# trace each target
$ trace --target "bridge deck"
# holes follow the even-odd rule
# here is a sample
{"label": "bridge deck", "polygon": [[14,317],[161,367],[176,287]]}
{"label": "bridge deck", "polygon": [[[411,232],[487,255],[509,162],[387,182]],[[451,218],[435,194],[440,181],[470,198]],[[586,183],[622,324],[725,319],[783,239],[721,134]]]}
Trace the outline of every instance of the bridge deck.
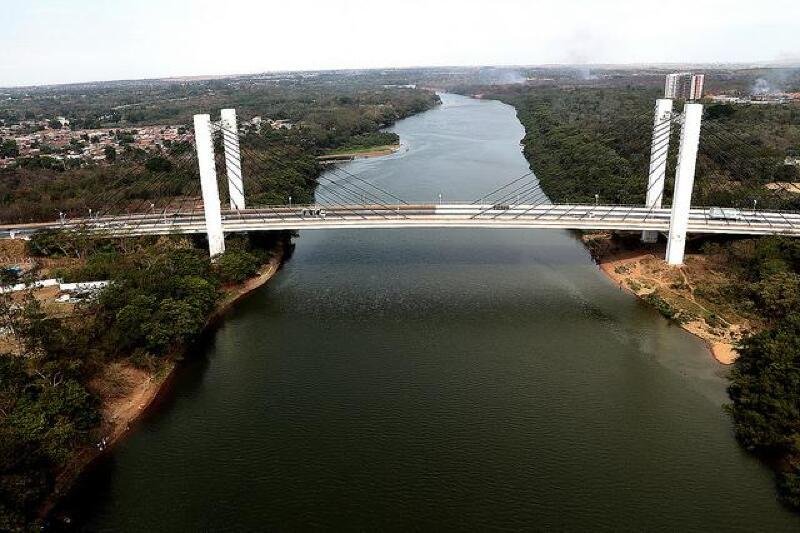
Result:
{"label": "bridge deck", "polygon": [[[465,204],[402,205],[278,206],[223,212],[223,228],[226,233],[250,231],[391,228],[490,228],[667,231],[669,227],[670,208],[651,209],[640,206],[620,206],[567,204],[498,206]],[[206,233],[202,210],[188,213],[158,213],[101,217],[89,220],[0,226],[0,237],[9,237],[11,229],[18,235],[48,229],[84,229],[116,236],[180,233]],[[800,236],[800,214],[785,212],[769,212],[746,210],[726,210],[726,214],[735,213],[731,218],[711,218],[709,209],[691,209],[688,232],[756,235],[775,234]]]}

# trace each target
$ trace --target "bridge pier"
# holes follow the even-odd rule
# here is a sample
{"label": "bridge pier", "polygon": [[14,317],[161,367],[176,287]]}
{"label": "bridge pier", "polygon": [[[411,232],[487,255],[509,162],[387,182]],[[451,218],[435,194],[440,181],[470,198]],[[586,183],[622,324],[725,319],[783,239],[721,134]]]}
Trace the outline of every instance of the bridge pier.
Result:
{"label": "bridge pier", "polygon": [[222,131],[230,202],[231,209],[236,210],[243,210],[245,207],[245,202],[238,131],[236,113],[234,109],[223,109],[221,112]]}
{"label": "bridge pier", "polygon": [[220,202],[215,165],[210,116],[206,114],[194,115],[194,131],[201,185],[206,230],[209,246],[209,254],[213,257],[225,252],[224,232],[223,234]]}
{"label": "bridge pier", "polygon": [[696,164],[700,135],[703,105],[695,103],[686,103],[684,109],[684,118],[682,127],[671,213],[666,259],[667,263],[671,265],[682,265],[684,257],[686,234],[688,227],[691,199],[695,176]]}
{"label": "bridge pier", "polygon": [[[671,131],[671,118],[673,103],[672,99],[658,99],[655,104],[654,119],[648,180],[648,187],[646,193],[646,207],[653,209],[661,208],[662,204],[667,162]],[[658,238],[658,232],[645,230],[642,234],[641,240],[645,243],[655,243]]]}

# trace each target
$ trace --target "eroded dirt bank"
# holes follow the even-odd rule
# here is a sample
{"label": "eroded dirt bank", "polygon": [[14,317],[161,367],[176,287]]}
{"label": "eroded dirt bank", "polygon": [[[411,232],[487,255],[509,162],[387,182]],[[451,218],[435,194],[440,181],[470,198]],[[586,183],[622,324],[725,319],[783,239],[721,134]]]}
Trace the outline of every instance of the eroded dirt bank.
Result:
{"label": "eroded dirt bank", "polygon": [[678,268],[667,265],[664,259],[664,245],[644,246],[632,249],[619,245],[608,232],[585,233],[581,238],[591,251],[603,272],[623,289],[651,304],[665,316],[686,330],[704,340],[715,359],[724,365],[732,364],[737,356],[735,346],[743,336],[758,326],[713,296],[728,282],[729,277],[716,257],[700,254],[687,254],[684,266]]}

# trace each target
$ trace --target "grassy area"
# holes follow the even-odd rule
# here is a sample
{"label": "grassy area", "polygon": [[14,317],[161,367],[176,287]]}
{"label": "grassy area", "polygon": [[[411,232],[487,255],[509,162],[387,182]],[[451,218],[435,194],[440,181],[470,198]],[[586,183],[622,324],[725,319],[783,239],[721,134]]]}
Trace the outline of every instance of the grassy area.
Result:
{"label": "grassy area", "polygon": [[395,144],[374,146],[370,146],[354,148],[342,148],[326,151],[324,155],[320,157],[323,159],[330,157],[355,156],[377,153],[388,153],[396,151],[401,144],[397,143]]}

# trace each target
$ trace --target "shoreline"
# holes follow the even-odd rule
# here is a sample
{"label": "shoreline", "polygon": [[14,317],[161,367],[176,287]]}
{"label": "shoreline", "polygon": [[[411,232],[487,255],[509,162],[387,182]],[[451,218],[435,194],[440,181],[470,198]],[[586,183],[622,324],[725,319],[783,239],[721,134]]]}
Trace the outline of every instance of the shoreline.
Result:
{"label": "shoreline", "polygon": [[[166,362],[154,373],[118,362],[111,363],[103,374],[104,375],[110,370],[122,372],[134,380],[133,387],[127,394],[104,402],[102,427],[106,433],[103,446],[96,445],[83,448],[65,464],[64,468],[56,475],[54,489],[41,506],[38,514],[40,518],[45,519],[53,513],[64,498],[69,494],[81,477],[96,461],[109,452],[127,436],[132,428],[168,390],[179,367],[180,360],[172,359]],[[285,243],[281,241],[276,247],[272,256],[261,268],[257,275],[240,284],[224,288],[224,294],[207,320],[202,333],[205,334],[212,330],[235,304],[254,291],[267,283],[280,269],[286,256]]]}
{"label": "shoreline", "polygon": [[343,162],[361,159],[366,159],[382,157],[394,154],[400,151],[404,146],[402,142],[392,145],[383,145],[362,149],[358,149],[318,156],[317,160],[322,163],[329,164],[337,162]]}
{"label": "shoreline", "polygon": [[[584,234],[580,239],[589,249],[603,274],[621,289],[654,308],[659,309],[650,299],[661,287],[657,287],[652,290],[645,286],[644,278],[649,282],[656,281],[641,274],[640,268],[643,263],[655,264],[663,267],[668,273],[670,268],[650,250],[644,249],[621,251],[610,251],[598,254]],[[728,366],[733,364],[737,356],[735,345],[743,332],[750,324],[734,323],[729,324],[725,335],[720,334],[700,316],[688,321],[675,320],[665,316],[671,322],[702,341],[710,354],[719,364]],[[667,303],[679,313],[688,312],[686,307]],[[671,270],[671,273],[679,273],[688,284],[688,279],[683,269]],[[700,306],[698,302],[693,302],[695,306]]]}
{"label": "shoreline", "polygon": [[[631,278],[621,273],[615,272],[620,262],[641,260],[649,256],[658,261],[653,255],[651,250],[641,248],[634,250],[609,250],[608,245],[611,239],[611,234],[599,235],[576,230],[575,234],[589,252],[603,274],[621,289],[635,296],[640,300],[657,310],[672,323],[703,341],[710,355],[720,364],[729,366],[734,363],[738,355],[735,348],[736,344],[751,325],[742,316],[731,322],[721,321],[733,333],[725,339],[711,331],[715,328],[701,316],[691,321],[676,320],[676,316],[689,312],[681,306],[675,306],[669,310],[674,313],[671,317],[667,316],[661,306],[654,303],[653,299],[659,300],[662,305],[670,306],[670,302],[665,302],[655,291],[645,292],[630,286]],[[513,107],[518,120],[523,127],[526,135],[533,133],[519,117],[520,106],[497,97],[495,101],[503,102]],[[477,100],[485,99],[485,94],[464,95]],[[688,280],[685,271],[681,267],[676,269],[688,284]],[[533,160],[527,153],[525,157],[532,171],[534,164]]]}

